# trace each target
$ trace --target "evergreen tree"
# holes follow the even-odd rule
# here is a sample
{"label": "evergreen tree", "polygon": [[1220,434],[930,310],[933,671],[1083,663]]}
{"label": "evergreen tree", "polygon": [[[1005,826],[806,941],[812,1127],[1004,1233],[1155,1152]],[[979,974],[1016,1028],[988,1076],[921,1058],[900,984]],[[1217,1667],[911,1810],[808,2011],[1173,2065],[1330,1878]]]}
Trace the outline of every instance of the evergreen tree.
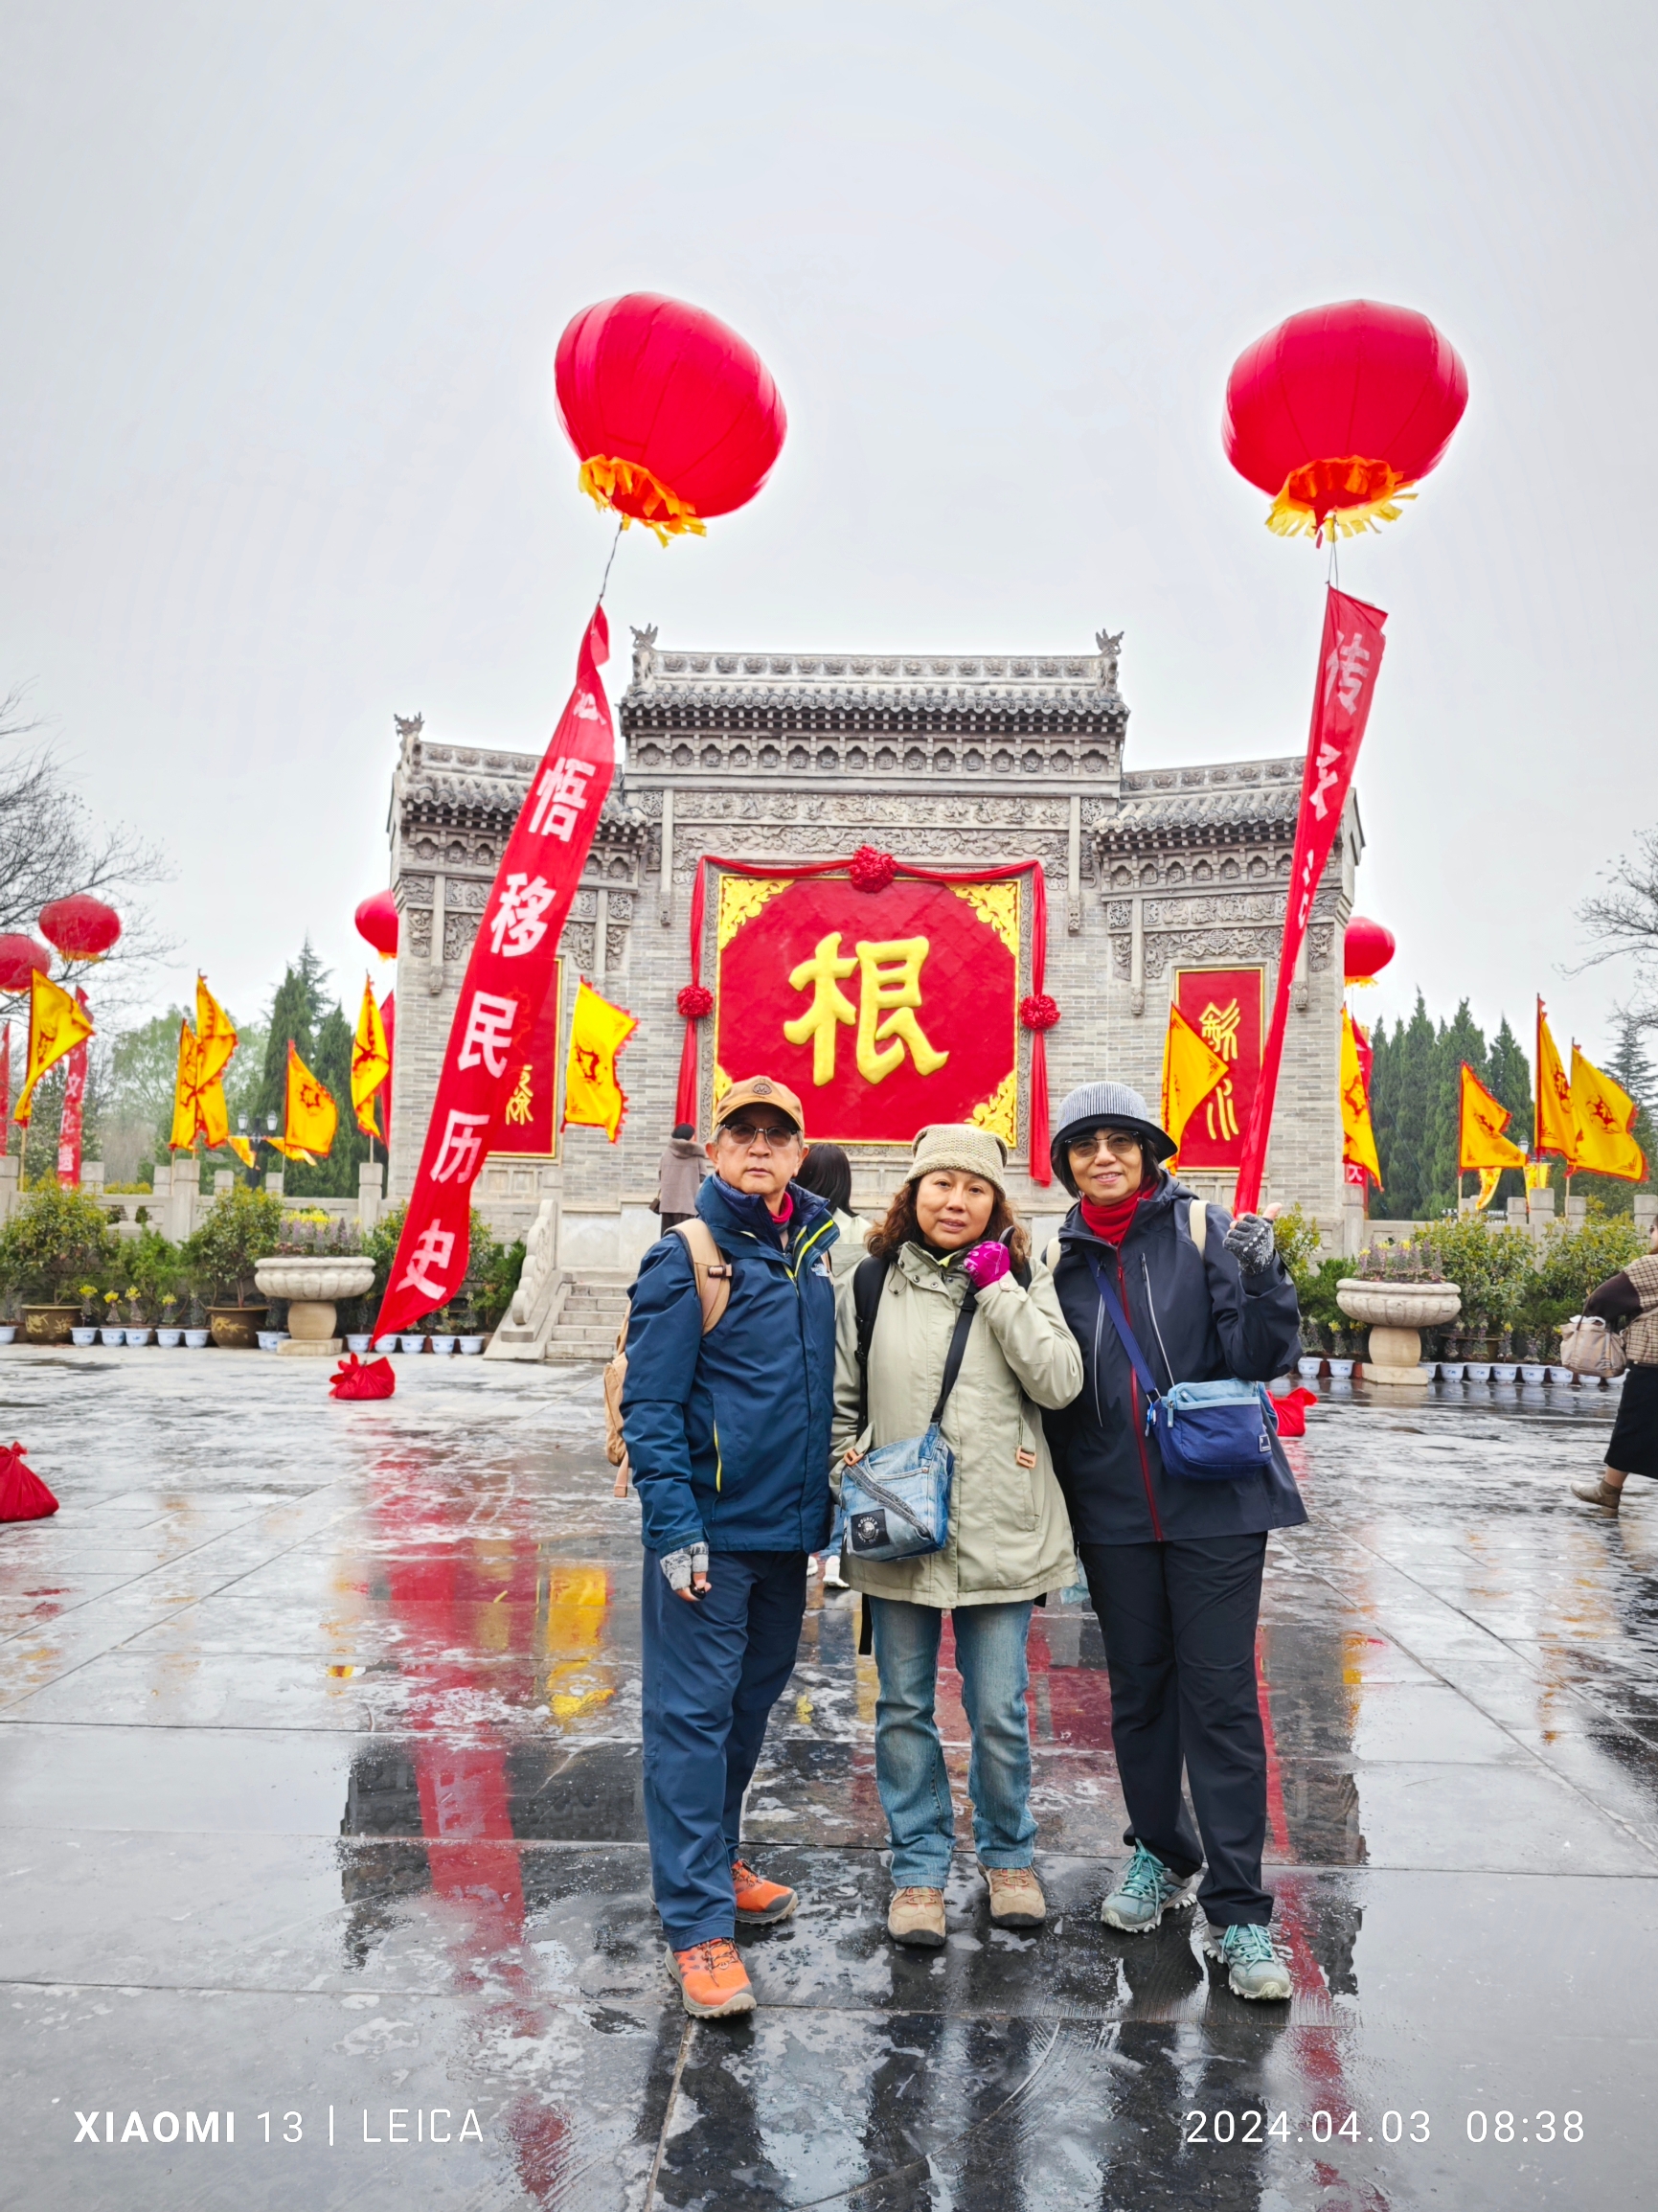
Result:
{"label": "evergreen tree", "polygon": [[1617,1047],[1606,1063],[1607,1070],[1640,1106],[1649,1107],[1653,1100],[1655,1082],[1652,1065],[1644,1044],[1645,1024],[1626,1010],[1620,1013]]}
{"label": "evergreen tree", "polygon": [[1373,1054],[1370,1087],[1372,1120],[1384,1187],[1381,1193],[1371,1192],[1370,1212],[1385,1218],[1392,1217],[1392,1162],[1395,1158],[1397,1102],[1398,1039],[1402,1039],[1402,1023],[1397,1024],[1395,1038],[1390,1038],[1385,1018],[1377,1022],[1370,1035]]}
{"label": "evergreen tree", "polygon": [[1420,990],[1409,1024],[1399,1022],[1390,1045],[1391,1126],[1389,1150],[1381,1153],[1386,1219],[1422,1219],[1422,1200],[1429,1187],[1430,1134],[1435,1100],[1435,1032]]}
{"label": "evergreen tree", "polygon": [[368,1155],[368,1140],[357,1129],[351,1103],[351,1069],[354,1032],[338,1004],[329,1008],[317,1026],[313,1052],[307,1061],[333,1098],[339,1118],[329,1155],[313,1168],[302,1162],[285,1163],[284,1194],[296,1197],[354,1197],[358,1186],[358,1166]]}
{"label": "evergreen tree", "polygon": [[[1530,1061],[1505,1016],[1490,1045],[1488,1067],[1488,1086],[1512,1115],[1507,1135],[1530,1152],[1534,1131],[1534,1106]],[[1525,1183],[1521,1170],[1505,1171],[1493,1204],[1501,1208],[1510,1197],[1524,1197]]]}
{"label": "evergreen tree", "polygon": [[316,1038],[327,1010],[326,985],[329,975],[306,936],[298,962],[288,967],[273,999],[269,1018],[262,1079],[253,1105],[256,1131],[263,1134],[273,1122],[276,1134],[283,1132],[285,1115],[287,1050],[290,1040],[307,1065],[315,1066]]}

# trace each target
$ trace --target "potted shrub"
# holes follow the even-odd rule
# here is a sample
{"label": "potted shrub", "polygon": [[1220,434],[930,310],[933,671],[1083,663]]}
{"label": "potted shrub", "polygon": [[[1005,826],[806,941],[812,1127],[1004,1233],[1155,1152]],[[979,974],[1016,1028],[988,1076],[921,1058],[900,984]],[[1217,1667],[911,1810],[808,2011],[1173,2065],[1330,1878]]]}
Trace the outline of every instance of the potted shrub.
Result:
{"label": "potted shrub", "polygon": [[258,1263],[273,1254],[281,1239],[283,1207],[279,1197],[239,1185],[216,1198],[202,1224],[181,1250],[193,1282],[205,1292],[212,1340],[221,1348],[255,1350],[269,1309],[256,1300]]}
{"label": "potted shrub", "polygon": [[79,1192],[50,1185],[29,1192],[0,1233],[0,1271],[24,1299],[25,1332],[28,1341],[44,1344],[68,1344],[79,1313],[79,1285],[102,1272],[115,1248],[102,1204]]}

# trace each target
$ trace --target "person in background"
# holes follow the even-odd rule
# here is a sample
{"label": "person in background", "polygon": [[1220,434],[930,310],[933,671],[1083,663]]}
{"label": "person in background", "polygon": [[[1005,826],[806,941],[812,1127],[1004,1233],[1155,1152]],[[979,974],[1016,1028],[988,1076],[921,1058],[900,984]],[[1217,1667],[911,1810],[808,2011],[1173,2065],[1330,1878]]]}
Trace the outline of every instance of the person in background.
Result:
{"label": "person in background", "polygon": [[[850,1159],[844,1148],[832,1143],[814,1143],[809,1149],[796,1181],[821,1197],[830,1208],[840,1235],[830,1256],[836,1281],[851,1273],[864,1257],[871,1231],[870,1223],[851,1211],[852,1175]],[[837,1504],[829,1548],[814,1562],[821,1569],[825,1588],[836,1590],[848,1588],[840,1559],[843,1518]]]}
{"label": "person in background", "polygon": [[1576,1480],[1571,1487],[1575,1496],[1614,1513],[1620,1510],[1623,1492],[1629,1473],[1658,1480],[1658,1226],[1653,1225],[1647,1254],[1601,1284],[1585,1302],[1584,1314],[1623,1329],[1626,1364],[1617,1415],[1605,1455],[1604,1471],[1596,1478]]}
{"label": "person in background", "polygon": [[709,1168],[703,1150],[695,1143],[693,1124],[676,1125],[660,1159],[657,1209],[664,1232],[689,1219],[696,1209],[697,1195]]}
{"label": "person in background", "polygon": [[714,1174],[702,1186],[695,1208],[731,1273],[728,1304],[706,1334],[695,1261],[684,1235],[666,1235],[645,1255],[631,1293],[622,1422],[644,1526],[642,1715],[645,1807],[654,1894],[686,2012],[712,2018],[754,2010],[754,1994],[734,1940],[736,1925],[773,1926],[796,1910],[796,1892],[762,1879],[739,1857],[741,1812],[770,1713],[794,1666],[806,1599],[806,1560],[828,1537],[834,1348],[833,1219],[820,1199],[790,1181],[802,1159],[803,1111],[797,1096],[763,1075],[732,1085],[715,1107]]}
{"label": "person in background", "polygon": [[[1268,1220],[1251,1214],[1233,1220],[1176,1183],[1161,1163],[1177,1149],[1129,1085],[1102,1081],[1081,1086],[1062,1102],[1051,1152],[1055,1171],[1078,1200],[1061,1229],[1054,1277],[1059,1304],[1086,1360],[1082,1391],[1046,1425],[1106,1653],[1117,1770],[1128,1812],[1132,1856],[1101,1910],[1105,1924],[1132,1934],[1155,1929],[1166,1910],[1204,1904],[1207,1951],[1224,1964],[1233,1993],[1251,1999],[1288,1999],[1292,1982],[1269,1937],[1273,1900],[1261,1884],[1268,1781],[1255,1653],[1267,1531],[1302,1524],[1308,1517],[1275,1433],[1269,1461],[1220,1480],[1170,1475],[1146,1425],[1146,1394],[1106,1303],[1124,1315],[1156,1387],[1230,1379],[1263,1383],[1292,1368],[1299,1352],[1299,1306]],[[1182,1798],[1183,1766],[1196,1816],[1195,1834]]]}
{"label": "person in background", "polygon": [[[889,1934],[900,1944],[936,1949],[946,1942],[945,1891],[955,1843],[951,1788],[934,1711],[943,1621],[948,1611],[972,1745],[968,1783],[977,1855],[996,1926],[1029,1929],[1046,1919],[1046,1900],[1033,1865],[1037,1826],[1030,1806],[1031,1760],[1026,1642],[1033,1600],[1071,1584],[1076,1566],[1071,1532],[1036,1409],[1064,1406],[1082,1384],[1082,1361],[1044,1271],[1023,1284],[1029,1243],[1006,1195],[1006,1146],[973,1125],[934,1125],[916,1138],[910,1174],[870,1242],[868,1258],[837,1289],[834,1480],[873,1448],[920,1436],[932,1420],[960,1315],[974,1304],[958,1376],[942,1411],[942,1432],[956,1460],[943,1549],[888,1562],[850,1557],[850,1576],[870,1611],[879,1681],[874,1770],[893,1847]],[[858,1290],[871,1324],[861,1344]]]}

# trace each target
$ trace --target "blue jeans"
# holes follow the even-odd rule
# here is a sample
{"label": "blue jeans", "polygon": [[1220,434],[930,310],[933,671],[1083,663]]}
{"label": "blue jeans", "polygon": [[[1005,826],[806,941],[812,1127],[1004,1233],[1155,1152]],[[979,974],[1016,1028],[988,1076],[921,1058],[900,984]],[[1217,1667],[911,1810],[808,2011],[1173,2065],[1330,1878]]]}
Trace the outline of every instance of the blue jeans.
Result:
{"label": "blue jeans", "polygon": [[693,1605],[670,1590],[655,1555],[644,1554],[642,1589],[644,1796],[655,1901],[671,1948],[678,1950],[735,1933],[735,1901],[730,1868],[738,1851],[743,1797],[757,1765],[771,1710],[784,1689],[795,1663],[805,1605],[806,1554],[715,1551],[710,1562],[711,1589]]}
{"label": "blue jeans", "polygon": [[[894,1887],[944,1887],[954,1842],[954,1818],[948,1775],[934,1713],[942,1612],[938,1608],[863,1594],[872,1608],[873,1645],[879,1676],[875,1743],[876,1784],[889,1826]],[[957,1661],[971,1735],[969,1783],[977,1857],[988,1867],[1011,1868],[1031,1865],[1037,1827],[1029,1806],[1031,1761],[1026,1699],[1028,1674],[1025,1643],[1033,1606],[1028,1602],[958,1608],[952,1612]]]}

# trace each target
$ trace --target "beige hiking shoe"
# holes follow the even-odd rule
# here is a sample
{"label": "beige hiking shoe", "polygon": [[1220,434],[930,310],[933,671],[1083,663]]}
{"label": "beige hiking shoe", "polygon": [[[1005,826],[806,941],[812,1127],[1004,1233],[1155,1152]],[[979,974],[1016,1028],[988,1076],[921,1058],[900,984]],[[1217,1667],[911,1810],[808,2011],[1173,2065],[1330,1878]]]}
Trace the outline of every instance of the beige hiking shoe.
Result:
{"label": "beige hiking shoe", "polygon": [[1042,1925],[1046,1917],[1045,1896],[1032,1866],[1006,1869],[987,1867],[981,1863],[980,1871],[988,1885],[991,1922],[997,1926],[1013,1929],[1033,1927]]}
{"label": "beige hiking shoe", "polygon": [[1570,1487],[1573,1494],[1583,1501],[1616,1513],[1620,1508],[1623,1492],[1621,1486],[1615,1488],[1607,1486],[1601,1477],[1573,1481]]}
{"label": "beige hiking shoe", "polygon": [[888,1931],[893,1939],[907,1946],[930,1949],[942,1948],[946,1940],[944,1896],[940,1889],[925,1887],[907,1887],[895,1891],[889,1907]]}

